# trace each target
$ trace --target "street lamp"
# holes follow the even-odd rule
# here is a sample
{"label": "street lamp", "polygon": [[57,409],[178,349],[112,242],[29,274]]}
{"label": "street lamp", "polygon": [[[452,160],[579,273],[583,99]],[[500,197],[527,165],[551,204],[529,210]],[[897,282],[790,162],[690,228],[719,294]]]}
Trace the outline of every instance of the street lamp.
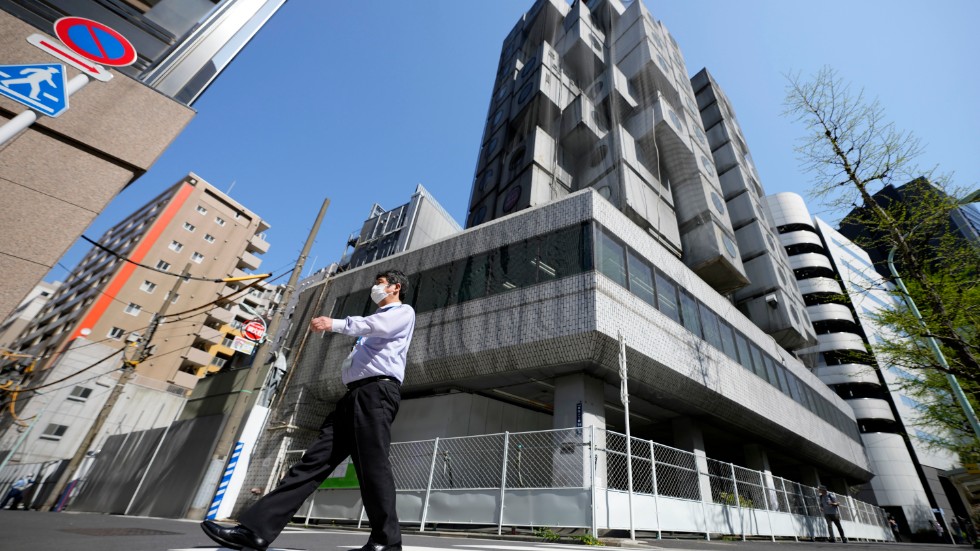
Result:
{"label": "street lamp", "polygon": [[[926,323],[911,297],[894,264],[894,256],[898,246],[896,243],[890,250],[887,260],[888,266],[896,284],[902,293],[904,301],[920,325],[926,332],[925,341],[941,367],[945,370],[947,380],[951,388],[952,392],[970,424],[976,437],[980,442],[980,423],[973,408],[959,384],[955,376],[949,372],[949,365],[935,338],[930,335]],[[980,189],[963,200],[958,201],[958,204],[965,204],[976,200],[980,193]]]}

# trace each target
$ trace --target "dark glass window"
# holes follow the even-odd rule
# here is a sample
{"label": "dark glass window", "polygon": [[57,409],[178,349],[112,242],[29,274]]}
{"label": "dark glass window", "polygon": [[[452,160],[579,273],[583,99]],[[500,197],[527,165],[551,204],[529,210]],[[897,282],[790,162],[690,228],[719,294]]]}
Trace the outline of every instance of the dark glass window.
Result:
{"label": "dark glass window", "polygon": [[700,338],[704,338],[698,313],[698,303],[687,291],[681,291],[680,297],[680,301],[683,323],[686,328]]}
{"label": "dark glass window", "polygon": [[766,373],[761,352],[756,345],[749,343],[753,366],[753,371],[760,377],[768,382],[772,383],[773,382]]}
{"label": "dark glass window", "polygon": [[578,225],[560,230],[543,237],[540,244],[538,271],[538,281],[546,281],[550,279],[558,279],[583,272],[591,269],[591,252],[586,233],[587,226]]}
{"label": "dark glass window", "polygon": [[456,296],[456,301],[461,303],[486,296],[488,279],[487,275],[489,264],[489,255],[485,253],[459,260],[453,263],[453,280],[452,291]]}
{"label": "dark glass window", "polygon": [[653,268],[631,250],[628,253],[629,288],[631,292],[650,304],[656,306],[656,302],[653,279]]}
{"label": "dark glass window", "polygon": [[658,309],[676,322],[680,324],[680,314],[678,302],[678,292],[677,285],[658,270],[656,273],[656,287],[658,299]]}
{"label": "dark glass window", "polygon": [[704,334],[704,338],[713,346],[722,351],[723,347],[718,318],[716,314],[702,304],[699,304],[700,308],[700,312]]}
{"label": "dark glass window", "polygon": [[511,244],[497,249],[492,256],[490,264],[490,295],[507,291],[535,283],[536,278],[537,241],[525,241]]}
{"label": "dark glass window", "polygon": [[625,250],[624,245],[606,232],[602,231],[597,240],[597,262],[599,271],[623,287],[627,287],[625,259]]}
{"label": "dark glass window", "polygon": [[744,336],[737,332],[735,334],[736,344],[738,351],[740,364],[749,371],[754,371],[750,354],[748,342]]}
{"label": "dark glass window", "polygon": [[722,320],[719,320],[719,326],[722,340],[723,350],[729,357],[737,362],[739,358],[734,339],[733,330],[731,326],[726,322]]}
{"label": "dark glass window", "polygon": [[414,305],[416,312],[424,312],[448,306],[450,297],[450,289],[452,281],[450,265],[444,265],[421,272],[418,291]]}

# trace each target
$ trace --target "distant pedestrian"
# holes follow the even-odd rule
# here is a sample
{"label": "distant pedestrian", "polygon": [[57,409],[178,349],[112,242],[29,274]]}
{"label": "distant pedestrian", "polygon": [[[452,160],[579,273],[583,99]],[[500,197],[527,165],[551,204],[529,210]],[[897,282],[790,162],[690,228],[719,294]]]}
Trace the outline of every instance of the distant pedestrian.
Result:
{"label": "distant pedestrian", "polygon": [[0,505],[0,509],[6,508],[8,502],[12,500],[13,502],[10,508],[13,510],[18,509],[23,499],[23,493],[34,481],[32,476],[18,478],[13,484]]}
{"label": "distant pedestrian", "polygon": [[961,526],[956,517],[953,517],[950,522],[950,530],[956,544],[960,544],[963,543],[963,535],[961,530]]}
{"label": "distant pedestrian", "polygon": [[899,526],[896,520],[893,516],[889,516],[888,521],[890,527],[897,543],[902,541]]}
{"label": "distant pedestrian", "polygon": [[827,524],[828,532],[828,542],[835,542],[833,529],[833,525],[836,525],[841,541],[847,543],[840,520],[840,512],[839,503],[835,494],[828,491],[825,485],[818,486],[820,510],[823,514]]}
{"label": "distant pedestrian", "polygon": [[937,541],[941,543],[944,541],[944,537],[945,531],[943,527],[937,520],[933,520],[932,523],[937,537]]}

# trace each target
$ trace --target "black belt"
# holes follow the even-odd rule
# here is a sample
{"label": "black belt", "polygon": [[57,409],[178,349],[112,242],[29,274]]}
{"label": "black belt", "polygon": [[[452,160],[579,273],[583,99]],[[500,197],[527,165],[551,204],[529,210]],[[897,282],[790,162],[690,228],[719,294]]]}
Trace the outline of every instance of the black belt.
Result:
{"label": "black belt", "polygon": [[383,381],[391,381],[401,385],[399,380],[396,378],[388,376],[374,376],[353,381],[345,385],[349,391],[371,383]]}

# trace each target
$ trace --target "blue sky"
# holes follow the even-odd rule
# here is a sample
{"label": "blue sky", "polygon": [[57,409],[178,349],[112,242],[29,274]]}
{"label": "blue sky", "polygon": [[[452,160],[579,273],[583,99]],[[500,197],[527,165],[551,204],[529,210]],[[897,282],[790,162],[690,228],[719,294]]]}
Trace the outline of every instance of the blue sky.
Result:
{"label": "blue sky", "polygon": [[[303,276],[340,258],[349,234],[359,229],[375,201],[388,209],[404,203],[421,182],[462,225],[502,40],[533,0],[444,0],[331,2],[291,0],[277,13],[194,106],[200,113],[147,173],[120,194],[85,233],[93,239],[190,171],[223,190],[271,223],[270,246],[260,270],[281,274],[297,258],[324,197],[332,201]],[[980,1],[956,0],[929,2],[901,0],[826,0],[818,2],[775,0],[647,0],[646,5],[677,39],[692,75],[706,66],[730,97],[767,193],[790,191],[805,194],[813,179],[802,172],[793,147],[803,129],[782,115],[787,73],[811,74],[826,64],[836,68],[842,76],[881,101],[889,117],[898,127],[914,131],[927,148],[920,164],[954,174],[954,183],[970,190],[980,188],[980,120],[976,106],[980,86],[975,57],[980,51]],[[72,268],[89,247],[80,242],[61,261]],[[810,210],[833,222],[837,217],[812,204]],[[67,271],[56,267],[46,279],[62,279]]]}

